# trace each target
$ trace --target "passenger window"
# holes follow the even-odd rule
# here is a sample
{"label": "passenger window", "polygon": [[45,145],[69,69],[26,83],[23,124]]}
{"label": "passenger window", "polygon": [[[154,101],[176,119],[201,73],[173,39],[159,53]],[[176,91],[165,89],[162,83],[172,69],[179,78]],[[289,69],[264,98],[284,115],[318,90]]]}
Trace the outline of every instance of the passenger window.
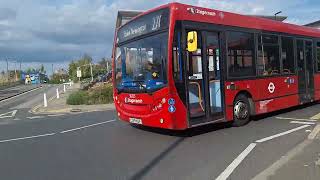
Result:
{"label": "passenger window", "polygon": [[228,57],[227,61],[228,63],[228,67],[229,77],[235,77],[254,76],[255,74],[254,52],[254,36],[252,33],[236,32],[228,32],[228,43],[227,41],[228,49]]}
{"label": "passenger window", "polygon": [[283,66],[283,74],[291,74],[295,73],[294,58],[294,51],[293,38],[289,37],[283,37],[281,38],[282,42],[282,51],[281,58]]}
{"label": "passenger window", "polygon": [[180,71],[180,66],[182,65],[181,59],[179,59],[179,53],[181,53],[181,49],[178,48],[180,48],[181,34],[177,31],[176,30],[173,42],[173,50],[172,48],[173,55],[172,53],[173,61],[173,74],[175,81],[182,81],[182,75]]}
{"label": "passenger window", "polygon": [[278,36],[272,35],[260,35],[258,39],[259,44],[258,47],[258,74],[264,76],[269,76],[276,75],[280,74],[280,70],[279,51]]}
{"label": "passenger window", "polygon": [[180,80],[179,76],[180,72],[178,52],[178,50],[179,52],[178,47],[173,47],[173,75],[175,80]]}
{"label": "passenger window", "polygon": [[320,71],[320,42],[318,42],[317,45],[317,62],[318,66],[317,69],[319,73]]}
{"label": "passenger window", "polygon": [[201,47],[202,49],[201,41],[202,43],[201,38],[202,38],[199,32],[198,33],[198,48],[196,51],[192,52],[188,52],[188,62],[187,67],[189,79],[203,79],[202,74],[202,54]]}

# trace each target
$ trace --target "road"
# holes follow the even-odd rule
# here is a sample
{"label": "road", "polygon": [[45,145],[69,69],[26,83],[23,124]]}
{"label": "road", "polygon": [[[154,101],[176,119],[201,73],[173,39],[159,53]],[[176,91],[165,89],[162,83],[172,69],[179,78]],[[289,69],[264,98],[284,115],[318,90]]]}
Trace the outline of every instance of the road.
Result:
{"label": "road", "polygon": [[34,180],[67,180],[71,179],[84,180],[93,179],[97,180],[102,179],[210,179],[222,178],[236,179],[251,179],[268,167],[305,139],[314,127],[314,122],[306,120],[320,112],[320,105],[316,104],[274,113],[268,116],[258,117],[245,127],[235,128],[225,124],[218,124],[201,127],[182,132],[167,131],[149,128],[144,128],[132,126],[117,120],[115,111],[67,114],[35,115],[29,113],[30,108],[40,103],[45,92],[53,96],[56,86],[44,86],[44,87],[4,102],[0,102],[0,114],[16,110],[15,114],[0,116],[0,179],[11,180],[29,179]]}
{"label": "road", "polygon": [[11,97],[31,90],[40,87],[37,85],[19,85],[12,87],[3,89],[3,88],[0,87],[0,100],[3,100]]}

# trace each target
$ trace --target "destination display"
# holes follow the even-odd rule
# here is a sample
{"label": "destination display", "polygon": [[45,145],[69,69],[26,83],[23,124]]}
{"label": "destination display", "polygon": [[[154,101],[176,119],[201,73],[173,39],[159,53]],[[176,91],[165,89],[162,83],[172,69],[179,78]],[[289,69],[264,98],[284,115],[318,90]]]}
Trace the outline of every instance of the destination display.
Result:
{"label": "destination display", "polygon": [[162,9],[158,11],[150,13],[151,14],[144,15],[132,21],[120,28],[118,32],[118,43],[120,43],[142,35],[161,30],[168,28],[169,16],[169,10],[167,7],[166,9]]}

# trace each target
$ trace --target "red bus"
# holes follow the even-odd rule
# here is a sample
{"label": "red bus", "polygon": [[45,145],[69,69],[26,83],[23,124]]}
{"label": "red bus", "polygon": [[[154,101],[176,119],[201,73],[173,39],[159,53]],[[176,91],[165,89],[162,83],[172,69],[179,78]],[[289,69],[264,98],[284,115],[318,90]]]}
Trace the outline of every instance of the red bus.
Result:
{"label": "red bus", "polygon": [[307,103],[320,100],[320,30],[294,25],[263,18],[242,15],[177,3],[171,3],[148,11],[136,17],[116,30],[113,58],[113,72],[114,100],[119,119],[132,123],[161,128],[180,130],[211,123],[231,121],[235,127],[247,124],[251,116],[266,113]]}

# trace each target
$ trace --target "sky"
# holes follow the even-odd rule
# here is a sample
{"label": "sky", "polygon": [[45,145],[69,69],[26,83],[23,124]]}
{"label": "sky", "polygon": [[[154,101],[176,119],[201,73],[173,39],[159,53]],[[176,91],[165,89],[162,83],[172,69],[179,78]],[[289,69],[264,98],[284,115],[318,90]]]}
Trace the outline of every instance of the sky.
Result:
{"label": "sky", "polygon": [[[23,0],[0,0],[0,70],[6,69],[5,59],[9,59],[10,68],[16,66],[15,61],[22,62],[22,69],[28,68],[28,66],[39,66],[42,62],[48,70],[51,69],[51,64],[54,64],[55,68],[62,67],[66,67],[69,61],[77,59],[85,54],[91,55],[96,62],[103,57],[110,57],[112,48],[116,15],[118,10],[147,10],[154,7],[171,2],[170,0],[160,0],[156,1],[150,0]],[[188,4],[244,14],[261,15],[273,15],[275,12],[282,11],[281,15],[288,16],[287,22],[301,25],[315,21],[320,20],[320,0],[292,0],[288,1],[274,0],[184,0],[180,2]]]}

